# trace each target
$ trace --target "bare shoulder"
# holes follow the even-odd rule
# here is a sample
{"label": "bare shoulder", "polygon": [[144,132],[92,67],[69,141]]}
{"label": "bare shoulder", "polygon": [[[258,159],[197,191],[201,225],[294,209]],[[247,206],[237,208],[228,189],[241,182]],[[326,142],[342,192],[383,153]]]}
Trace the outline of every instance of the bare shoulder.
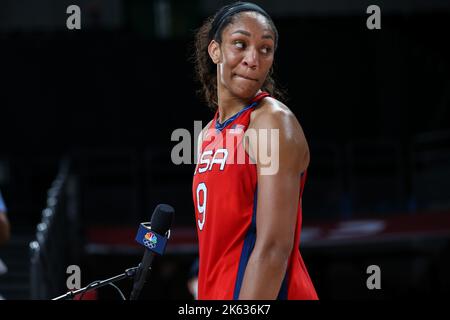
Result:
{"label": "bare shoulder", "polygon": [[253,113],[258,114],[264,113],[268,111],[273,111],[271,112],[279,111],[292,112],[285,104],[278,100],[274,98],[270,97],[265,97],[257,107]]}
{"label": "bare shoulder", "polygon": [[309,160],[309,147],[303,130],[295,114],[283,103],[271,97],[263,99],[256,109],[252,112],[249,127],[256,130],[263,129],[279,129],[279,144],[281,154],[285,153],[289,157],[298,159],[299,167],[302,171],[308,166]]}
{"label": "bare shoulder", "polygon": [[267,96],[252,113],[249,127],[256,128],[254,129],[271,128],[278,129],[289,138],[290,137],[294,138],[305,139],[303,130],[295,114],[283,103],[273,98]]}

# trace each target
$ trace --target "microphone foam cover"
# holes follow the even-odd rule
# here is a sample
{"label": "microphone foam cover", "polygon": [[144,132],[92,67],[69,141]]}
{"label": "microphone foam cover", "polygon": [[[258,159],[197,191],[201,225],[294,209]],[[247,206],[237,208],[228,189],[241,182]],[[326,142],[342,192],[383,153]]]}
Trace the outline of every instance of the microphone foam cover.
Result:
{"label": "microphone foam cover", "polygon": [[151,222],[151,229],[160,235],[164,236],[165,234],[171,227],[174,215],[174,209],[172,206],[165,204],[159,204],[155,209],[152,215]]}

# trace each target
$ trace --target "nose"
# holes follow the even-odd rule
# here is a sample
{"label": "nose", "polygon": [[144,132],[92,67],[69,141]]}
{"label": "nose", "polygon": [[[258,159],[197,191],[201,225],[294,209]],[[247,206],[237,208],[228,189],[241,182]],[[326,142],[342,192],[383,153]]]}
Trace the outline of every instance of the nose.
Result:
{"label": "nose", "polygon": [[254,48],[249,48],[247,51],[243,61],[244,65],[252,69],[256,69],[258,65],[258,55],[257,50],[253,49]]}

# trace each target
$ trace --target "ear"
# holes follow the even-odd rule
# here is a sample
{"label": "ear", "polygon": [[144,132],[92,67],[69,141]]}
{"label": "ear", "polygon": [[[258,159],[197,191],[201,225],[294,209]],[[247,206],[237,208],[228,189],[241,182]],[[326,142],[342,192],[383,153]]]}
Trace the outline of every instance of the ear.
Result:
{"label": "ear", "polygon": [[220,60],[221,55],[220,44],[214,40],[212,40],[208,46],[208,52],[210,57],[214,64],[218,64],[219,63],[221,59]]}

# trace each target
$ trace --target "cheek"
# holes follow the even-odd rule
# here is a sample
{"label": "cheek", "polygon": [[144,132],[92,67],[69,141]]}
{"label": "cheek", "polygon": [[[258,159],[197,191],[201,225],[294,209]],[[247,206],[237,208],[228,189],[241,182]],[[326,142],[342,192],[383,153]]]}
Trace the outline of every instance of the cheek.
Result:
{"label": "cheek", "polygon": [[221,64],[219,64],[219,70],[221,75],[221,79],[222,83],[226,83],[230,81],[232,77],[233,71],[238,65],[239,63],[239,59],[235,56],[224,56]]}
{"label": "cheek", "polygon": [[223,84],[224,84],[228,83],[230,76],[230,72],[229,68],[227,68],[226,64],[223,63],[219,65],[220,78],[220,82]]}
{"label": "cheek", "polygon": [[262,63],[262,65],[265,67],[263,68],[265,73],[268,74],[273,64],[273,58],[267,58],[269,59],[264,59]]}

